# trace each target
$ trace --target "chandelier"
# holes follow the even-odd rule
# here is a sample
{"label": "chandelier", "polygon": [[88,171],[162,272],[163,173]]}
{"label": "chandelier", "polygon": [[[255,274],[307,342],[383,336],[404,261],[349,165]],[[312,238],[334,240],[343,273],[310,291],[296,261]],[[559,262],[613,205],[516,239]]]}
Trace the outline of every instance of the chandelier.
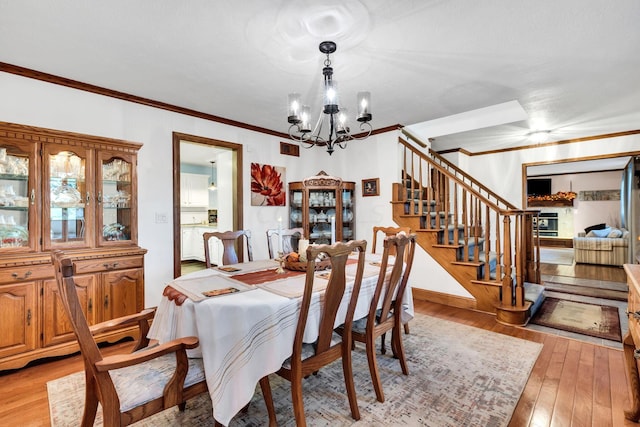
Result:
{"label": "chandelier", "polygon": [[[288,121],[291,125],[289,129],[289,135],[292,140],[306,144],[304,148],[310,148],[314,146],[326,146],[330,156],[336,146],[344,149],[349,140],[362,140],[371,135],[372,128],[369,122],[372,118],[369,92],[358,92],[357,97],[358,113],[357,120],[360,124],[360,129],[364,135],[355,138],[351,133],[347,123],[347,110],[339,106],[339,100],[336,81],[333,81],[333,69],[331,65],[330,55],[336,51],[336,43],[331,41],[325,41],[319,44],[320,53],[326,54],[323,71],[324,78],[323,99],[323,108],[313,129],[311,128],[310,107],[302,104],[301,95],[297,93],[288,94]],[[328,134],[325,138],[321,134],[324,126],[328,127]]]}

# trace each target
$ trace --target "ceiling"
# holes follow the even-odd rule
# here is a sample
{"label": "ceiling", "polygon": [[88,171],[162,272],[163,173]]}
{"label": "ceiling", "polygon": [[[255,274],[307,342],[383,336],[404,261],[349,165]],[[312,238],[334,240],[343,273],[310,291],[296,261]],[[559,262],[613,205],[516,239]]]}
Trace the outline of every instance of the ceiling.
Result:
{"label": "ceiling", "polygon": [[571,174],[604,171],[622,171],[627,165],[631,159],[630,155],[625,157],[608,158],[604,159],[577,161],[562,163],[558,163],[535,165],[527,167],[527,176],[543,176],[561,174]]}
{"label": "ceiling", "polygon": [[[315,114],[319,114],[323,58],[317,47],[322,40],[334,40],[339,48],[331,58],[343,105],[354,112],[357,91],[371,91],[374,130],[394,125],[413,125],[422,138],[433,137],[435,150],[462,148],[472,152],[529,145],[528,133],[536,129],[550,130],[550,141],[640,129],[640,3],[636,0],[542,0],[534,1],[488,0],[477,2],[458,0],[246,0],[240,1],[222,0],[153,0],[90,2],[83,0],[59,0],[51,3],[38,0],[0,0],[0,62],[11,64],[281,132],[287,132],[286,99],[288,92],[300,92]],[[461,113],[506,103],[520,107],[522,114],[513,116],[498,110],[482,120],[461,123]]]}

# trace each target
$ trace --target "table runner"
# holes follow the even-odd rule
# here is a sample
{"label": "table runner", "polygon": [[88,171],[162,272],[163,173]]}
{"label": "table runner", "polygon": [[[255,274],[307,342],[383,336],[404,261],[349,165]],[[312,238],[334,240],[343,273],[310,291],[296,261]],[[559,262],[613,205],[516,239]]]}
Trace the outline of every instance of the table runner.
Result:
{"label": "table runner", "polygon": [[306,272],[287,270],[285,269],[283,273],[276,273],[276,269],[271,269],[267,270],[264,270],[241,274],[233,274],[233,280],[237,280],[248,285],[256,285],[274,281],[283,280],[292,277],[303,275]]}

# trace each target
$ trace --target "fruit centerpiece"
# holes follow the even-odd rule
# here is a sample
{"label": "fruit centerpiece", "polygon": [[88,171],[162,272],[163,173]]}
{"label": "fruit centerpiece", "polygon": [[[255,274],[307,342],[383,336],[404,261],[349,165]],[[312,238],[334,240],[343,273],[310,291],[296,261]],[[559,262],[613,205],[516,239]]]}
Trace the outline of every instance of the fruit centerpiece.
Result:
{"label": "fruit centerpiece", "polygon": [[[293,252],[286,255],[284,261],[284,268],[295,271],[306,271],[308,263],[305,260],[304,262],[300,260],[300,256],[297,252]],[[331,263],[329,259],[317,259],[315,265],[315,270],[318,271],[327,269],[331,267]]]}

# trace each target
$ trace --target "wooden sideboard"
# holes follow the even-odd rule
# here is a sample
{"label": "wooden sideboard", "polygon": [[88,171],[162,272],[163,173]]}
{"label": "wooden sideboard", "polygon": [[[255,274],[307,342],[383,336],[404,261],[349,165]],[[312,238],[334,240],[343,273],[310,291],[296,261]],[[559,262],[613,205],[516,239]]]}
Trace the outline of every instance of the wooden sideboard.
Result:
{"label": "wooden sideboard", "polygon": [[623,340],[625,365],[628,378],[631,407],[625,411],[625,417],[630,420],[637,422],[640,420],[640,380],[638,366],[640,362],[640,264],[625,264],[624,268],[627,275],[627,281],[629,289],[628,303],[629,329]]}

